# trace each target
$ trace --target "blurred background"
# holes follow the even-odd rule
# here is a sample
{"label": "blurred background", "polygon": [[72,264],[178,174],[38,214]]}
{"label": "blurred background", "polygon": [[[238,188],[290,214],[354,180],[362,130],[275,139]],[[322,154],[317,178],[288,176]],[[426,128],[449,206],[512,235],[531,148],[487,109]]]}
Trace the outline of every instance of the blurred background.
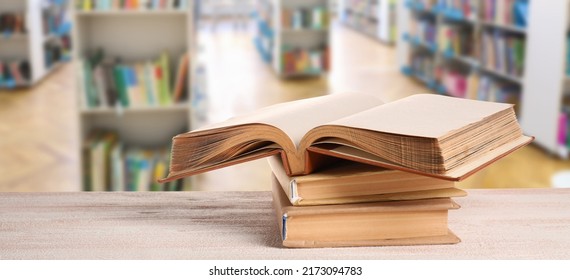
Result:
{"label": "blurred background", "polygon": [[176,134],[276,103],[337,93],[364,93],[378,96],[388,102],[414,94],[426,92],[464,98],[513,103],[525,133],[536,137],[535,142],[458,184],[461,188],[535,188],[570,187],[569,134],[570,35],[570,0],[560,0],[207,0],[1,0],[0,5],[0,192],[92,191],[269,190],[271,172],[264,159],[211,172],[164,185],[154,182],[167,173],[171,138]]}

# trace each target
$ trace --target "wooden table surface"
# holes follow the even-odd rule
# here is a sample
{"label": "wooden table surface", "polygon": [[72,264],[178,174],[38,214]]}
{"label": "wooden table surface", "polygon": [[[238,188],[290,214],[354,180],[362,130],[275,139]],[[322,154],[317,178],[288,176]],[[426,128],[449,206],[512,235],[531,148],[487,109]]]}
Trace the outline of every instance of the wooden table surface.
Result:
{"label": "wooden table surface", "polygon": [[518,190],[469,190],[469,196],[455,199],[463,208],[450,212],[449,227],[464,241],[455,245],[305,249],[282,248],[269,192],[193,192],[169,193],[0,193],[0,259],[7,259],[566,259],[570,258],[570,189],[522,189]]}

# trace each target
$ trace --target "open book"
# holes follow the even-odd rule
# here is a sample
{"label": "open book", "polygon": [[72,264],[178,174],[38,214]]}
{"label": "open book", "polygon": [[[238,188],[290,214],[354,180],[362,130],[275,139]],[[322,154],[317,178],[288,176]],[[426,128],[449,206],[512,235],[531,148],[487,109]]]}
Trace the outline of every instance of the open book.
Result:
{"label": "open book", "polygon": [[250,114],[234,118],[215,125],[179,135],[173,138],[170,172],[164,182],[264,157],[280,154],[288,176],[310,174],[327,160],[326,155],[383,167],[405,171],[448,180],[461,180],[494,161],[531,142],[532,138],[523,135],[513,109],[513,105],[455,98],[429,94],[415,95],[385,104],[374,96],[339,94],[289,102],[267,107]]}

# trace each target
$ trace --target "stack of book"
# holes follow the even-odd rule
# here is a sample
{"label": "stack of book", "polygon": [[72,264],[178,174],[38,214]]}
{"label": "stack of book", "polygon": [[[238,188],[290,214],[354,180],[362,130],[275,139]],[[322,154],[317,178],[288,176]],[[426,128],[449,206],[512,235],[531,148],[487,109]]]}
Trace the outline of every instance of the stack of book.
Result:
{"label": "stack of book", "polygon": [[308,175],[291,177],[287,175],[279,158],[273,157],[268,160],[273,171],[272,188],[275,207],[284,247],[324,247],[382,245],[447,244],[460,242],[458,238],[449,230],[447,221],[448,210],[460,208],[450,197],[466,196],[466,191],[455,188],[453,182],[352,162],[340,162],[319,172]]}
{"label": "stack of book", "polygon": [[524,136],[518,123],[512,105],[479,101],[426,94],[415,95],[387,104],[372,96],[338,94],[276,105],[202,129],[174,136],[169,177],[160,182],[169,181],[227,166],[269,156],[274,175],[273,184],[274,202],[284,246],[293,247],[316,247],[439,244],[456,243],[460,241],[448,228],[448,211],[459,207],[451,198],[466,194],[453,186],[453,181],[461,180],[532,141],[531,137]]}

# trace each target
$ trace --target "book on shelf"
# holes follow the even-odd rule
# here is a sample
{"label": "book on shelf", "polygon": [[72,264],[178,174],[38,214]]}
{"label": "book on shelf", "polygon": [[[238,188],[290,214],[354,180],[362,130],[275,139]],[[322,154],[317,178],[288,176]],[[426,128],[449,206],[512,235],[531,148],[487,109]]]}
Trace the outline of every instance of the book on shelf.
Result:
{"label": "book on shelf", "polygon": [[297,30],[302,29],[313,29],[320,30],[328,28],[328,14],[326,8],[318,6],[317,7],[307,8],[301,8],[293,9],[283,8],[281,15],[281,20],[282,28],[293,29]]}
{"label": "book on shelf", "polygon": [[475,57],[474,46],[473,32],[468,26],[455,24],[444,24],[438,28],[438,48],[445,54],[450,54],[454,56]]}
{"label": "book on shelf", "polygon": [[125,148],[118,135],[112,132],[96,131],[91,133],[87,139],[83,144],[82,150],[83,158],[82,166],[84,175],[83,180],[83,190],[88,191],[171,191],[181,190],[182,186],[182,180],[165,184],[161,184],[156,181],[166,175],[169,163],[169,155],[167,149],[161,149],[155,150],[132,147]]}
{"label": "book on shelf", "polygon": [[487,30],[482,33],[482,48],[481,52],[482,58],[482,64],[488,69],[497,71],[504,74],[516,77],[520,77],[523,75],[525,47],[525,40],[522,36],[502,32],[498,30],[493,31]]}
{"label": "book on shelf", "polygon": [[440,83],[444,88],[446,94],[451,95],[456,97],[465,98],[469,90],[468,87],[468,79],[469,75],[456,70],[444,68],[441,70],[441,74]]}
{"label": "book on shelf", "polygon": [[83,89],[80,95],[82,106],[87,108],[106,107],[113,107],[119,104],[124,107],[166,106],[186,100],[188,96],[188,87],[189,57],[186,53],[179,57],[175,74],[177,79],[171,79],[171,61],[168,53],[164,52],[155,61],[151,60],[128,63],[123,62],[119,59],[114,60],[105,58],[103,51],[99,50],[95,54],[80,61],[78,69],[78,77]]}
{"label": "book on shelf", "polygon": [[439,0],[438,7],[440,11],[444,16],[453,18],[454,19],[465,19],[474,20],[478,17],[477,8],[478,4],[480,0],[461,0],[459,1],[455,0]]}
{"label": "book on shelf", "polygon": [[31,68],[29,63],[27,60],[7,61],[0,61],[0,88],[12,88],[22,86],[26,86],[31,80]]}
{"label": "book on shelf", "polygon": [[427,52],[417,51],[418,50],[410,52],[408,59],[410,61],[408,62],[410,73],[406,73],[406,74],[415,76],[427,82],[435,81],[438,75],[437,70],[435,66],[435,58],[431,53]]}
{"label": "book on shelf", "polygon": [[437,30],[435,25],[435,21],[433,18],[419,17],[411,17],[410,22],[409,36],[413,37],[409,39],[417,41],[423,44],[431,45],[435,45],[437,41]]}
{"label": "book on shelf", "polygon": [[475,97],[472,95],[468,98],[473,98],[481,100],[485,100],[495,102],[503,102],[507,103],[514,104],[514,108],[515,112],[519,112],[520,108],[521,98],[521,86],[508,81],[504,81],[487,75],[481,75],[477,77],[477,81],[473,82],[477,85],[477,88],[473,89],[471,94],[476,93]]}
{"label": "book on shelf", "polygon": [[485,0],[481,2],[481,15],[483,20],[489,22],[504,26],[511,26],[526,27],[528,18],[528,10],[529,0]]}
{"label": "book on shelf", "polygon": [[149,10],[147,11],[160,10],[186,10],[188,7],[188,0],[77,0],[75,8],[80,11],[90,12],[91,11],[114,11],[119,10],[126,11]]}
{"label": "book on shelf", "polygon": [[570,151],[570,98],[564,97],[562,107],[558,117],[557,141],[558,147],[558,152],[562,158],[568,158]]}
{"label": "book on shelf", "polygon": [[378,202],[333,205],[293,206],[285,194],[278,180],[272,175],[272,184],[273,202],[284,247],[333,247],[356,246],[407,245],[443,244],[453,244],[461,241],[448,228],[448,211],[460,208],[451,198],[440,198],[404,201]]}
{"label": "book on shelf", "polygon": [[21,13],[4,12],[0,12],[0,36],[8,38],[15,34],[26,34],[27,32],[26,19],[25,14]]}
{"label": "book on shelf", "polygon": [[281,155],[286,172],[289,176],[310,174],[325,163],[327,155],[372,165],[450,180],[461,180],[493,162],[532,141],[532,137],[524,136],[518,123],[512,105],[455,98],[429,94],[415,95],[386,104],[374,96],[355,94],[335,94],[326,96],[302,100],[271,106],[252,113],[173,137],[172,160],[169,177],[161,181],[168,181],[260,158],[276,155]]}
{"label": "book on shelf", "polygon": [[328,47],[313,49],[293,48],[289,46],[283,46],[281,69],[285,74],[312,74],[310,73],[319,74],[328,71],[329,67],[329,52]]}
{"label": "book on shelf", "polygon": [[455,188],[453,182],[415,174],[347,161],[334,162],[327,167],[305,176],[288,176],[279,157],[274,156],[267,159],[272,171],[282,187],[291,204],[297,206],[335,204],[389,201],[397,201],[466,196],[465,191]]}

